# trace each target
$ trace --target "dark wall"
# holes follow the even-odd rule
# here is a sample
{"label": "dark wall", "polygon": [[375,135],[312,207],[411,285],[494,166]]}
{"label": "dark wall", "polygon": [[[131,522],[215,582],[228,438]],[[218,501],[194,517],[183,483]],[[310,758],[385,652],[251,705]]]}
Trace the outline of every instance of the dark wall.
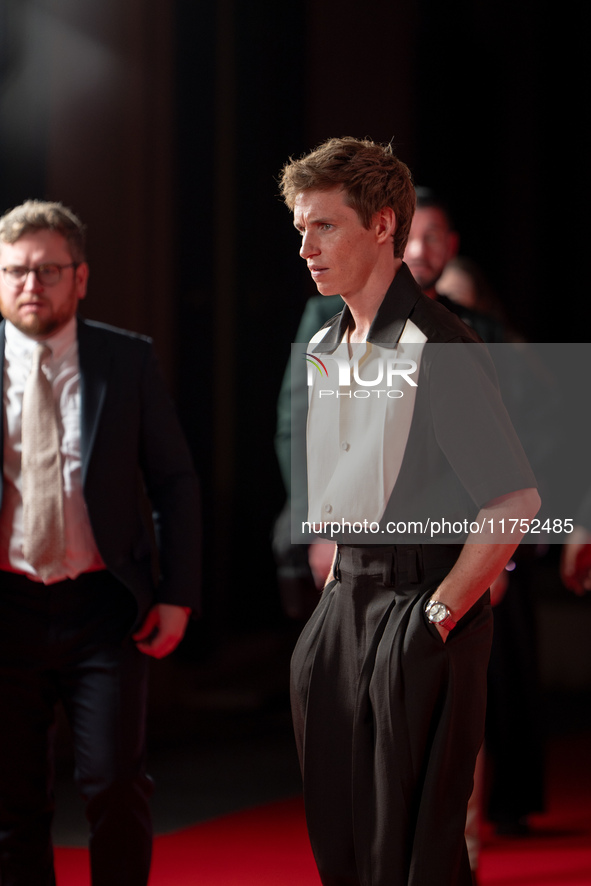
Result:
{"label": "dark wall", "polygon": [[172,150],[173,91],[172,74],[172,7],[169,0],[85,0],[54,0],[41,4],[28,0],[3,0],[4,38],[0,68],[0,202],[2,210],[28,198],[59,199],[74,209],[88,225],[91,274],[84,314],[154,336],[167,377],[174,384],[173,330],[175,292],[171,201],[174,161]]}
{"label": "dark wall", "polygon": [[[439,187],[449,195],[462,237],[461,250],[479,261],[516,324],[531,341],[584,341],[590,317],[578,264],[572,258],[585,250],[587,235],[583,153],[585,121],[580,112],[584,89],[582,21],[572,6],[555,15],[539,4],[462,0],[440,5],[434,0],[421,0],[417,35],[418,71],[415,181]],[[569,316],[560,308],[568,298]]]}

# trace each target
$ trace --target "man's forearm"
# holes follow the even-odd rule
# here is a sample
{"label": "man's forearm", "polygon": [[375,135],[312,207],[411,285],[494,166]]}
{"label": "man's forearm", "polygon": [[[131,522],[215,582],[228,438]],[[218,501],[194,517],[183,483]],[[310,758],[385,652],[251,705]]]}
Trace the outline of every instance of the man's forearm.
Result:
{"label": "man's forearm", "polygon": [[490,586],[508,562],[523,537],[524,532],[502,533],[499,527],[503,525],[500,521],[505,519],[507,526],[510,520],[531,520],[539,510],[540,500],[537,490],[532,488],[518,491],[489,502],[479,513],[477,519],[480,524],[491,528],[486,535],[470,534],[455,565],[433,594],[432,599],[442,601],[451,610],[454,620],[458,621]]}

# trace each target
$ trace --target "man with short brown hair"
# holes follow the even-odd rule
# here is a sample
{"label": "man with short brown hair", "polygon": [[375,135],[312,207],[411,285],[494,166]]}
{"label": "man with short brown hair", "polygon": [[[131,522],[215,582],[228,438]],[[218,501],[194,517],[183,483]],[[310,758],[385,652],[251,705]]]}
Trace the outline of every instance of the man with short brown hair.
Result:
{"label": "man with short brown hair", "polygon": [[[308,426],[308,528],[320,526],[329,538],[337,526],[338,552],[320,602],[301,635],[292,660],[292,710],[303,776],[308,830],[324,886],[469,886],[471,879],[463,833],[476,756],[483,735],[487,663],[492,619],[487,589],[509,559],[521,536],[499,537],[497,527],[512,518],[527,522],[540,507],[534,478],[498,394],[493,371],[477,337],[447,310],[423,295],[402,259],[414,209],[414,191],[408,169],[393,156],[390,146],[350,138],[333,139],[283,169],[281,187],[301,237],[301,253],[322,296],[341,294],[346,307],[314,336],[307,350],[318,371],[311,369]],[[432,503],[465,518],[462,542],[431,543],[437,511]],[[383,379],[397,377],[400,391]]]}

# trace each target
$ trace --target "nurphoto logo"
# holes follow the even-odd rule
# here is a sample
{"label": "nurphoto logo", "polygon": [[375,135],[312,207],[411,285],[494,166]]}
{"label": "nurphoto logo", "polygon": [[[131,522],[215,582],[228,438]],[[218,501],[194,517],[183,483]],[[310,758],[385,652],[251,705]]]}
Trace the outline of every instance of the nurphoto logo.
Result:
{"label": "nurphoto logo", "polygon": [[[416,388],[418,383],[411,377],[417,372],[418,365],[415,360],[381,356],[368,361],[354,357],[350,360],[334,355],[322,355],[332,369],[332,378],[326,365],[316,354],[306,353],[305,357],[307,364],[307,387],[314,387],[318,380],[317,371],[324,380],[334,380],[335,389],[323,389],[318,391],[318,398],[333,396],[366,399],[373,395],[379,396],[383,394],[392,399],[402,398],[404,391],[394,388],[394,383],[399,384],[403,381],[410,386]],[[365,364],[362,373],[361,364]],[[377,386],[386,384],[381,389]],[[349,388],[343,392],[343,388]]]}

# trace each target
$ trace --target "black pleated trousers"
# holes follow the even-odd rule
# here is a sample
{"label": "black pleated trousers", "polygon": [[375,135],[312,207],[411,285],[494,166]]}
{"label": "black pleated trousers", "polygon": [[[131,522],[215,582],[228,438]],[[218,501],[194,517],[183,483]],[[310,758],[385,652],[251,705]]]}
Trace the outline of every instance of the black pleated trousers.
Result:
{"label": "black pleated trousers", "polygon": [[486,702],[486,674],[492,634],[492,616],[488,593],[466,614],[444,644],[436,628],[427,621],[422,607],[459,556],[459,546],[402,545],[371,547],[340,546],[335,581],[329,584],[297,643],[292,660],[292,712],[303,777],[308,832],[323,886],[469,886],[471,878],[464,838],[467,803],[471,792],[475,761],[483,737]]}
{"label": "black pleated trousers", "polygon": [[75,755],[75,777],[84,800],[90,827],[90,855],[93,886],[146,886],[149,874],[153,830],[148,803],[153,788],[145,769],[145,724],[148,659],[138,651],[130,635],[137,607],[130,593],[109,573],[103,570],[47,586],[10,573],[0,573],[0,886],[54,886],[51,824],[54,805],[52,747],[56,702],[62,701],[72,730]]}

